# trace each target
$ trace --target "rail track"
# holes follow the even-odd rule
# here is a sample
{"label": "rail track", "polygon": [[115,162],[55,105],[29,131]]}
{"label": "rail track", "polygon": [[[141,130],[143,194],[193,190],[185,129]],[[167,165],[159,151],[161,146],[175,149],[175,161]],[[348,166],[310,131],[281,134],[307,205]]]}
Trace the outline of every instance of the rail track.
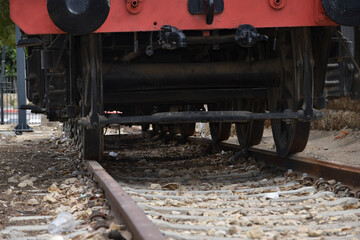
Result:
{"label": "rail track", "polygon": [[113,152],[101,166],[97,162],[89,161],[88,167],[105,191],[113,210],[120,215],[133,235],[134,239],[294,239],[360,239],[360,206],[357,189],[359,187],[360,169],[297,157],[279,159],[274,153],[253,149],[248,152],[232,153],[238,151],[238,145],[222,144],[221,148],[225,150],[220,153],[212,153],[211,141],[192,138],[185,145],[175,141],[166,142],[159,138],[139,135],[121,135],[119,136],[110,136],[112,144],[106,144],[106,153]]}

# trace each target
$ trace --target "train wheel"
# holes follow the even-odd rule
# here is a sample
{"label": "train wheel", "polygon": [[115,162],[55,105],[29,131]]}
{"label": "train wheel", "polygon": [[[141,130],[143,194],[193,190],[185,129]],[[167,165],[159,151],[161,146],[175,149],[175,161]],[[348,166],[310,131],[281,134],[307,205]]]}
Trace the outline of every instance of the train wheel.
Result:
{"label": "train wheel", "polygon": [[190,137],[188,136],[193,136],[195,132],[195,123],[186,123],[184,124],[180,124],[180,132],[182,137],[185,138]]}
{"label": "train wheel", "polygon": [[282,157],[286,157],[289,154],[300,152],[304,150],[306,146],[309,135],[310,129],[310,122],[303,122],[296,120],[285,121],[281,120],[272,120],[271,122],[274,139],[278,155]]}
{"label": "train wheel", "polygon": [[[180,132],[181,136],[185,139],[190,136],[193,136],[195,132],[195,128],[196,124],[194,123],[185,123],[183,124],[179,124]],[[182,105],[182,110],[187,112],[192,111],[198,111],[202,108],[201,107],[194,105],[184,105],[183,107]]]}
{"label": "train wheel", "polygon": [[[261,141],[263,135],[264,127],[264,120],[251,120],[253,121],[241,123],[243,122],[235,123],[238,141],[241,148],[247,148],[251,146],[258,145]],[[265,102],[261,100],[255,101],[257,100],[241,100],[237,102],[236,110],[250,111],[253,112],[264,112],[265,108]]]}
{"label": "train wheel", "polygon": [[[289,33],[282,35],[279,45],[282,61],[292,62],[293,67],[283,68],[283,79],[279,87],[275,88],[269,89],[268,94],[268,101],[270,112],[282,112],[287,110],[296,111],[303,109],[305,91],[304,87],[306,79],[313,76],[313,69],[311,65],[311,60],[312,56],[311,51],[311,39],[309,29],[303,28],[293,30]],[[310,129],[310,122],[302,122],[296,119],[283,119],[279,120],[271,120],[272,130],[278,156],[284,157],[290,154],[300,152],[304,150],[308,140]],[[281,65],[286,66],[285,62]]]}
{"label": "train wheel", "polygon": [[214,143],[218,143],[222,141],[228,140],[230,136],[231,124],[232,123],[223,122],[221,123],[211,123],[209,124],[211,137]]}
{"label": "train wheel", "polygon": [[[212,140],[214,143],[218,143],[222,141],[228,140],[230,136],[231,127],[231,123],[227,122],[222,122],[218,123],[209,123],[210,132]],[[208,105],[209,111],[211,111],[228,110],[228,106],[225,104],[210,104]]]}
{"label": "train wheel", "polygon": [[159,126],[160,132],[159,136],[161,137],[165,137],[166,135],[169,131],[168,125],[160,124]]}
{"label": "train wheel", "polygon": [[168,131],[171,138],[172,138],[177,134],[181,133],[180,130],[180,128],[178,124],[172,124],[168,125]]}
{"label": "train wheel", "polygon": [[153,134],[154,136],[159,135],[160,129],[160,125],[158,124],[152,124]]}
{"label": "train wheel", "polygon": [[101,161],[103,157],[104,141],[103,133],[103,129],[101,128],[89,129],[83,128],[82,131],[82,148],[83,158],[86,160],[96,160]]}
{"label": "train wheel", "polygon": [[143,132],[147,132],[149,130],[150,126],[150,124],[141,124],[142,133]]}

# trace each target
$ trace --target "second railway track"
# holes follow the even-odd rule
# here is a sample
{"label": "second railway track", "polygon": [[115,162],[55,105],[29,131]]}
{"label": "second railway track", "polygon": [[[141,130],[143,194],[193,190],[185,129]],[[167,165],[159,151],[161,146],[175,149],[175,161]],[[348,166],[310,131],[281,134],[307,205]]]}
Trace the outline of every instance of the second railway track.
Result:
{"label": "second railway track", "polygon": [[[119,136],[110,136],[112,144],[107,144],[107,153],[113,151],[117,157],[108,157],[103,166],[119,185],[145,213],[155,226],[169,239],[309,239],[360,239],[360,204],[358,198],[355,198],[353,189],[340,185],[342,175],[335,179],[320,179],[327,176],[314,176],[322,171],[309,171],[298,174],[289,170],[267,164],[258,152],[256,158],[230,152],[212,153],[211,145],[207,143],[201,145],[193,143],[181,144],[175,141],[166,143],[161,139],[138,135],[123,135]],[[100,168],[94,167],[95,162],[88,162],[95,176]],[[138,239],[157,239],[145,232]],[[147,231],[138,226],[135,231]],[[133,232],[134,240],[139,235]],[[229,150],[230,144],[222,148]],[[129,224],[140,224],[141,220]]]}

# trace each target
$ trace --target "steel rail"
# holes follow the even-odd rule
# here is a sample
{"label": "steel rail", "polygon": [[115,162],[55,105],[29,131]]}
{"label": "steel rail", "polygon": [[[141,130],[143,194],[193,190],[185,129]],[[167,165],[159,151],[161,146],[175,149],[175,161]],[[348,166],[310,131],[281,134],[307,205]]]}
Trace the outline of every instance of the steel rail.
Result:
{"label": "steel rail", "polygon": [[133,235],[133,239],[138,240],[167,240],[163,235],[156,227],[147,217],[141,208],[139,208],[136,204],[131,198],[119,185],[106,171],[98,162],[94,161],[87,161],[87,168],[93,175],[97,181],[104,190],[110,205],[111,205],[111,210],[115,210],[117,215],[119,214],[127,227]]}
{"label": "steel rail", "polygon": [[[249,151],[250,155],[258,159],[263,160],[272,165],[287,169],[291,169],[296,172],[307,173],[311,177],[320,177],[326,180],[330,180],[334,179],[340,182],[344,185],[353,189],[355,193],[359,196],[360,190],[360,167],[354,166],[347,164],[336,162],[331,162],[323,160],[319,160],[314,158],[302,156],[299,154],[289,156],[285,158],[279,157],[275,151],[256,148],[250,148]],[[219,144],[221,149],[228,151],[238,151],[242,150],[239,145],[223,142]],[[190,142],[207,144],[213,144],[212,139],[207,139],[191,137],[189,139]]]}

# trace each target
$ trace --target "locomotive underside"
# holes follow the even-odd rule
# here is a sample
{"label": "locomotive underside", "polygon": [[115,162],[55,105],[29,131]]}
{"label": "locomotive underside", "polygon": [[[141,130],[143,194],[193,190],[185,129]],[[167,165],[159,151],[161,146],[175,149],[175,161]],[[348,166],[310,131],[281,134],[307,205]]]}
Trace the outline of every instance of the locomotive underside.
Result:
{"label": "locomotive underside", "polygon": [[[302,151],[306,144],[311,121],[319,115],[312,107],[321,108],[323,104],[323,82],[326,64],[327,48],[333,28],[306,28],[272,29],[260,29],[260,33],[269,37],[268,41],[261,41],[250,47],[243,47],[234,41],[234,35],[229,30],[219,31],[212,31],[210,36],[203,37],[201,31],[184,32],[188,46],[171,49],[164,49],[159,46],[157,33],[150,32],[140,33],[126,33],[96,34],[85,36],[53,35],[41,36],[47,46],[45,63],[47,71],[46,78],[41,67],[41,58],[45,58],[42,46],[30,48],[31,54],[29,60],[27,86],[29,100],[46,111],[50,120],[72,120],[73,124],[80,122],[90,127],[95,123],[103,127],[112,123],[131,124],[141,124],[145,129],[151,122],[154,128],[160,131],[179,131],[186,135],[193,135],[195,121],[216,121],[211,123],[211,132],[215,142],[226,140],[229,136],[231,123],[236,123],[240,144],[246,147],[260,143],[265,119],[269,117],[275,118],[272,122],[273,128],[277,127],[274,135],[278,134],[278,144],[285,145],[279,154]],[[100,138],[102,128],[96,127],[94,131],[89,129],[82,131],[96,133],[91,135],[90,143],[92,152],[98,148],[95,138]],[[114,111],[119,114],[105,114]],[[48,79],[48,87],[43,81]],[[205,112],[205,103],[209,111]],[[259,113],[255,115],[250,112]]]}
{"label": "locomotive underside", "polygon": [[67,122],[83,151],[84,159],[101,159],[103,150],[103,128],[112,124],[141,125],[146,131],[151,123],[154,132],[180,133],[184,138],[194,134],[196,122],[209,122],[212,139],[215,144],[229,138],[231,125],[235,123],[239,143],[244,148],[259,144],[262,138],[265,119],[270,119],[277,152],[281,156],[303,151],[308,139],[311,121],[321,117],[320,109],[325,106],[323,91],[331,39],[337,26],[299,27],[278,27],[255,28],[249,25],[244,24],[235,29],[180,30],[174,26],[164,25],[157,31],[96,33],[82,35],[66,34],[53,34],[29,35],[21,44],[28,46],[27,75],[27,97],[36,107],[33,111],[44,113],[52,120]]}

